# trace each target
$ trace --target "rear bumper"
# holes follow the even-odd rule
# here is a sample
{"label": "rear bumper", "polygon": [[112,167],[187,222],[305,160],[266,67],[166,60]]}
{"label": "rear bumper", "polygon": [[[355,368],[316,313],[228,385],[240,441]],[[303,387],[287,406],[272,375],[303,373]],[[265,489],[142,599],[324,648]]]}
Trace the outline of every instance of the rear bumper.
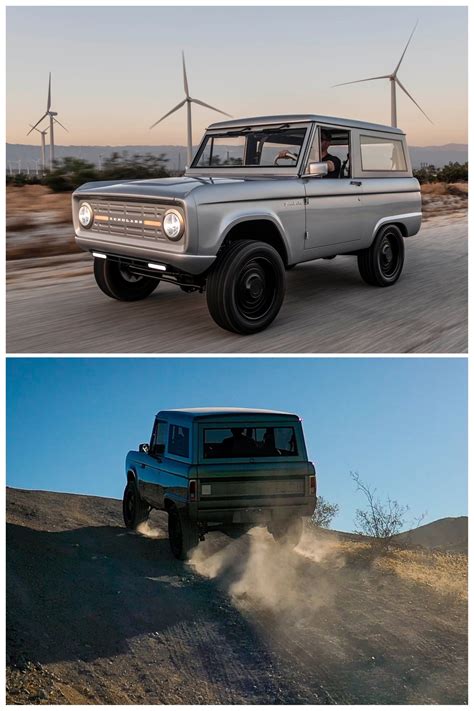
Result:
{"label": "rear bumper", "polygon": [[193,520],[200,522],[210,522],[215,523],[220,522],[228,524],[263,524],[285,519],[310,516],[314,513],[315,505],[315,499],[306,499],[302,502],[296,502],[281,503],[277,505],[266,505],[248,501],[237,506],[231,506],[223,504],[204,508],[194,504],[189,505],[189,517]]}

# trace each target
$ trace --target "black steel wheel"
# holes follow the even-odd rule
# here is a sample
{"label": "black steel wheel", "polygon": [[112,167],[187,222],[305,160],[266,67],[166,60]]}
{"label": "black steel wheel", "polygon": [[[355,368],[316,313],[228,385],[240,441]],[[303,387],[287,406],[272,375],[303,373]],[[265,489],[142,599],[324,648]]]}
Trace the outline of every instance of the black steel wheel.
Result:
{"label": "black steel wheel", "polygon": [[364,281],[371,285],[384,287],[393,285],[400,278],[404,263],[404,242],[403,237],[398,227],[394,225],[388,225],[381,228],[370,248],[362,251],[358,256],[358,266],[360,274]]}
{"label": "black steel wheel", "polygon": [[136,529],[138,525],[148,519],[150,508],[140,497],[135,481],[131,481],[127,483],[124,492],[122,509],[124,522],[127,528]]}
{"label": "black steel wheel", "polygon": [[159,285],[159,280],[144,276],[134,274],[119,262],[108,259],[94,258],[94,274],[96,282],[100,289],[108,296],[115,299],[125,301],[134,301],[143,299],[150,295]]}
{"label": "black steel wheel", "polygon": [[238,240],[227,247],[214,266],[208,278],[206,292],[209,311],[216,323],[224,329],[241,334],[250,334],[263,330],[274,320],[280,309],[284,298],[286,281],[284,264],[278,252],[269,244],[252,240]]}
{"label": "black steel wheel", "polygon": [[199,542],[199,533],[197,525],[188,518],[184,513],[173,507],[168,513],[168,533],[171,550],[174,556],[180,560],[186,560],[189,556],[191,550],[197,546]]}

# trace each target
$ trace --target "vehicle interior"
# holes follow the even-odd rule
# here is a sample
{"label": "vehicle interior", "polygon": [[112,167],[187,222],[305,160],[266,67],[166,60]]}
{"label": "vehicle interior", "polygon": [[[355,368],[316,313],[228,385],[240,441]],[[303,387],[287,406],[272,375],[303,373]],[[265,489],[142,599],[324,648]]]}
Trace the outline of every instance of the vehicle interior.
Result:
{"label": "vehicle interior", "polygon": [[226,429],[204,429],[204,459],[210,459],[214,458],[263,457],[294,456],[298,455],[295,431],[293,427],[264,427],[260,428],[250,427],[234,427]]}
{"label": "vehicle interior", "polygon": [[318,162],[322,153],[322,147],[321,145],[324,134],[329,134],[330,142],[327,152],[339,158],[341,164],[338,176],[337,177],[341,179],[351,177],[350,152],[350,131],[336,128],[329,128],[327,129],[319,129],[315,137],[313,145],[310,152],[309,162],[315,161]]}

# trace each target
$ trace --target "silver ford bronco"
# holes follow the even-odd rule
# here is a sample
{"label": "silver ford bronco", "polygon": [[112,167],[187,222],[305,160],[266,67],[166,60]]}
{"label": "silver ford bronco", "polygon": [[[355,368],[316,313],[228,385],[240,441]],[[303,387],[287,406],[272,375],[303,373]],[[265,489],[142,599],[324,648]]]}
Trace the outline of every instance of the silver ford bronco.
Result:
{"label": "silver ford bronco", "polygon": [[179,559],[186,559],[190,552],[208,532],[222,531],[234,537],[257,525],[265,525],[277,543],[296,546],[303,530],[303,518],[313,514],[316,503],[316,471],[307,454],[301,419],[292,413],[242,408],[193,408],[161,411],[156,416],[149,442],[140,444],[137,451],[129,451],[126,460],[126,485],[123,498],[123,518],[127,528],[136,529],[147,519],[153,508],[167,512],[169,539],[172,552]]}
{"label": "silver ford bronco", "polygon": [[266,328],[279,313],[285,294],[286,271],[301,262],[345,254],[356,256],[362,280],[373,286],[390,286],[398,280],[404,264],[404,238],[418,233],[421,223],[420,183],[413,177],[405,136],[399,128],[315,115],[285,115],[216,122],[209,127],[184,177],[148,180],[94,182],[83,185],[73,193],[74,226],[78,245],[93,254],[96,283],[105,294],[117,300],[133,301],[148,297],[162,281],[173,283],[185,291],[205,291],[210,314],[220,327],[241,334],[252,334]]}

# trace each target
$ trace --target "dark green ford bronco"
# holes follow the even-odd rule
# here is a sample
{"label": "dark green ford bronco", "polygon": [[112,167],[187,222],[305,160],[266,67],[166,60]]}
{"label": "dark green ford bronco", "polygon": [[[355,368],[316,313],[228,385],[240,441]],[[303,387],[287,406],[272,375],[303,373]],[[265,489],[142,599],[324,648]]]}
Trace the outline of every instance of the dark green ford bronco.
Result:
{"label": "dark green ford bronco", "polygon": [[134,529],[147,519],[152,508],[168,512],[168,528],[171,550],[178,559],[185,559],[208,531],[219,530],[232,534],[241,533],[256,525],[265,525],[278,542],[296,545],[301,535],[302,517],[313,515],[316,499],[316,481],[314,465],[308,460],[301,421],[297,415],[282,412],[235,408],[202,408],[160,411],[156,417],[149,443],[141,444],[138,451],[129,451],[126,460],[127,483],[123,499],[123,515],[126,526]]}

